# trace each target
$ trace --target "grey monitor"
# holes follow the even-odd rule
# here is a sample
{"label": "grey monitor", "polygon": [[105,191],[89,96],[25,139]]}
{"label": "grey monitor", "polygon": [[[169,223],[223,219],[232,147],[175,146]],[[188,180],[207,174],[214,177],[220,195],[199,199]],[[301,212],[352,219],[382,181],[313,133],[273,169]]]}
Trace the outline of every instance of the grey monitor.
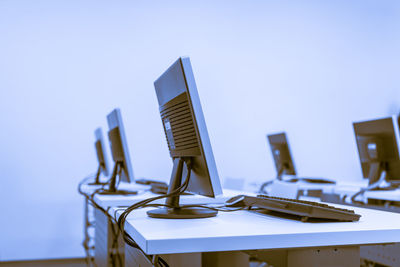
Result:
{"label": "grey monitor", "polygon": [[[332,180],[325,178],[299,177],[295,177],[287,179],[283,179],[283,175],[290,175],[295,176],[296,172],[293,159],[290,150],[288,141],[285,132],[267,135],[267,138],[269,142],[277,173],[277,179],[282,180],[286,182],[296,182],[300,181],[308,183],[319,184],[335,184],[336,182]],[[273,181],[267,181],[261,185],[259,192],[266,193],[265,188],[273,183]]]}
{"label": "grey monitor", "polygon": [[105,183],[100,182],[100,176],[102,172],[105,176],[109,176],[109,167],[108,160],[106,155],[104,142],[102,130],[101,128],[97,128],[95,131],[95,144],[94,142],[96,154],[98,162],[98,168],[96,174],[95,181],[89,184],[94,185],[102,185]]}
{"label": "grey monitor", "polygon": [[399,125],[398,118],[394,116],[384,118],[353,123],[354,130],[363,176],[365,178],[369,179],[370,184],[377,182],[380,178],[382,174],[386,175],[385,180],[392,184],[400,184],[400,150]]}
{"label": "grey monitor", "polygon": [[[182,184],[182,177],[190,177],[187,191],[193,193],[213,197],[222,193],[220,182],[200,101],[189,57],[182,57],[170,66],[154,83],[155,89],[157,96],[161,118],[170,154],[174,164],[169,187],[168,192],[172,192]],[[179,196],[167,198],[166,204],[170,206],[170,208],[159,209],[147,212],[152,217],[171,218],[195,218],[215,216],[216,212],[204,209],[186,209],[179,206]],[[188,166],[192,170],[188,174]]]}
{"label": "grey monitor", "polygon": [[294,165],[286,136],[284,132],[280,133],[268,135],[266,136],[269,142],[277,173],[277,179],[281,179],[282,175],[286,174],[287,175],[296,175],[296,173]]}
{"label": "grey monitor", "polygon": [[107,120],[109,128],[108,134],[110,143],[112,157],[114,162],[114,166],[108,190],[100,193],[103,194],[135,194],[136,192],[127,191],[121,190],[116,190],[117,182],[117,177],[119,177],[119,181],[124,181],[129,183],[134,181],[134,177],[126,137],[120,109],[116,108],[111,112],[107,116]]}

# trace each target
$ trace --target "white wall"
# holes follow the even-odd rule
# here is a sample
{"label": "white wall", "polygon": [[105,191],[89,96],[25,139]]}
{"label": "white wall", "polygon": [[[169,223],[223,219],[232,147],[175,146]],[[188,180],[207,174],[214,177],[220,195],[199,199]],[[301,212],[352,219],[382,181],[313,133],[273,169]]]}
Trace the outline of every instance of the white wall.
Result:
{"label": "white wall", "polygon": [[259,181],[273,177],[275,172],[264,134],[285,130],[288,136],[299,175],[324,176],[342,181],[362,179],[351,125],[352,121],[379,117],[398,113],[400,109],[400,48],[400,6],[398,1],[196,1],[29,1],[1,0],[0,5],[0,165],[1,174],[0,199],[1,210],[0,231],[0,260],[82,256],[82,199],[75,189],[81,178],[96,170],[93,130],[100,125],[106,130],[106,114],[116,106],[122,109],[135,175],[167,179],[170,173],[171,164],[159,116],[153,82],[178,56],[190,55],[219,172],[221,177],[244,177],[249,181]]}

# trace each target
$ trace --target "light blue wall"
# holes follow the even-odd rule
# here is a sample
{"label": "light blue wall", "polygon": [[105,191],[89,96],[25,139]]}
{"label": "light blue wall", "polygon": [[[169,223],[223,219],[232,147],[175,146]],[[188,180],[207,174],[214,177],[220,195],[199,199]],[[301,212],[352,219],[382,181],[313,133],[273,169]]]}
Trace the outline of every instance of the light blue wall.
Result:
{"label": "light blue wall", "polygon": [[102,126],[106,129],[105,115],[116,106],[122,109],[134,171],[137,176],[168,179],[171,164],[160,121],[153,82],[178,56],[190,55],[219,172],[221,177],[244,177],[249,181],[261,181],[276,175],[264,134],[285,130],[288,136],[299,175],[324,176],[343,181],[356,181],[362,179],[351,125],[352,121],[379,117],[399,113],[400,107],[400,6],[398,1],[199,1],[48,1],[1,0],[0,5],[0,166],[1,173],[0,198],[1,215],[0,226],[0,260],[18,259],[72,257],[83,255],[80,245],[82,239],[83,203],[75,188],[82,178],[97,169],[93,145],[95,127]]}

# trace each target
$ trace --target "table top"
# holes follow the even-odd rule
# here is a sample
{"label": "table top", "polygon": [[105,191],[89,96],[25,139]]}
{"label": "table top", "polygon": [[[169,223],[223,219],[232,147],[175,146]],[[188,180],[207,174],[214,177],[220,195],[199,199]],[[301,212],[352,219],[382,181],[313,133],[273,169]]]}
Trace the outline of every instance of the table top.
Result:
{"label": "table top", "polygon": [[[216,217],[203,219],[157,219],[148,217],[146,213],[150,208],[140,209],[132,212],[127,218],[125,230],[147,254],[160,254],[179,253],[268,249],[276,249],[332,246],[370,244],[400,242],[400,214],[361,208],[352,207],[356,213],[363,215],[359,222],[305,222],[248,211],[220,212]],[[122,209],[113,208],[109,211],[112,216],[122,213]],[[348,206],[334,205],[340,207],[349,208]]]}
{"label": "table top", "polygon": [[[140,185],[142,184],[130,183],[122,182],[118,185],[118,189],[125,190],[130,190],[135,191],[146,190],[150,189],[150,186],[148,185]],[[82,192],[86,194],[90,194],[94,192],[96,190],[101,188],[103,186],[101,185],[95,185],[83,184],[81,187]]]}
{"label": "table top", "polygon": [[336,186],[336,184],[320,183],[312,183],[301,181],[300,181],[296,183],[298,189],[301,190],[321,190],[325,192]]}
{"label": "table top", "polygon": [[[103,208],[123,206],[128,206],[133,204],[136,202],[153,197],[160,196],[157,194],[155,194],[149,191],[142,191],[135,195],[102,195],[96,194],[94,197],[94,201]],[[184,195],[180,196],[180,203],[188,205],[189,204],[219,204],[223,203],[230,198],[237,195],[244,194],[248,195],[253,193],[227,189],[223,189],[223,195],[216,196],[215,198],[212,198],[199,195]],[[165,203],[165,199],[161,199],[153,202],[158,204]]]}
{"label": "table top", "polygon": [[328,193],[333,193],[341,195],[350,195],[350,196],[358,192],[361,188],[360,186],[348,185],[343,185],[339,184],[333,188],[332,187],[332,191]]}
{"label": "table top", "polygon": [[400,190],[398,189],[396,190],[390,190],[386,191],[384,190],[368,191],[364,193],[365,198],[371,198],[384,200],[399,201],[400,201]]}
{"label": "table top", "polygon": [[[400,201],[400,189],[396,189],[398,190],[383,190],[367,191],[363,194],[361,198],[365,201],[369,198],[394,201]],[[360,191],[361,187],[362,188],[367,186],[348,185],[344,185],[340,184],[333,188],[332,193],[351,196]]]}

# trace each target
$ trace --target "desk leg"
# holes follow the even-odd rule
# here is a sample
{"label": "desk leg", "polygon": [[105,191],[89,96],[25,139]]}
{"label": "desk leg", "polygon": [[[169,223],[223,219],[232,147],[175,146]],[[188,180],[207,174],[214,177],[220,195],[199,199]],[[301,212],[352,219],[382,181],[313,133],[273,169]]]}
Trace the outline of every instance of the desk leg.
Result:
{"label": "desk leg", "polygon": [[116,234],[118,226],[111,221],[108,216],[104,214],[101,210],[95,209],[96,222],[95,225],[95,266],[100,267],[123,267],[125,259],[125,243],[120,234],[116,240],[115,232]]}
{"label": "desk leg", "polygon": [[93,258],[93,250],[92,245],[93,243],[92,236],[90,236],[89,230],[92,226],[92,222],[89,220],[91,219],[90,212],[90,204],[87,198],[85,198],[84,201],[84,239],[82,243],[83,246],[85,251],[86,257],[86,262],[88,266],[90,266],[92,262]]}

